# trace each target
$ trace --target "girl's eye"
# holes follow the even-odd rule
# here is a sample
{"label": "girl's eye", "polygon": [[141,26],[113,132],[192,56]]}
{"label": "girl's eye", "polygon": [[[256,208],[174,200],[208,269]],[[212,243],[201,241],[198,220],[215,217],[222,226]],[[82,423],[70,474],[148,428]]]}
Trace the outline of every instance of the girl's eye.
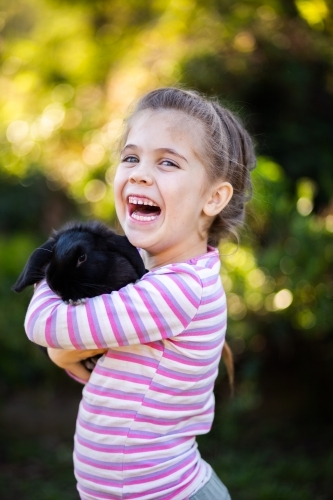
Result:
{"label": "girl's eye", "polygon": [[124,158],[123,157],[122,162],[132,163],[136,163],[138,162],[138,158],[134,156],[128,156]]}
{"label": "girl's eye", "polygon": [[160,163],[165,166],[169,166],[179,168],[177,164],[174,162],[170,160],[164,160]]}

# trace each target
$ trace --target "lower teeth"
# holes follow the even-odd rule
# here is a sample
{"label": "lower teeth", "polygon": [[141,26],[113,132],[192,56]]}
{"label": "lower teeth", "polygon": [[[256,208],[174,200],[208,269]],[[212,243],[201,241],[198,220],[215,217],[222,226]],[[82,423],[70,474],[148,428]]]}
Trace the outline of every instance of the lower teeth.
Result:
{"label": "lower teeth", "polygon": [[135,219],[141,221],[150,221],[154,220],[159,216],[157,215],[147,216],[139,215],[135,212],[133,212],[131,216]]}

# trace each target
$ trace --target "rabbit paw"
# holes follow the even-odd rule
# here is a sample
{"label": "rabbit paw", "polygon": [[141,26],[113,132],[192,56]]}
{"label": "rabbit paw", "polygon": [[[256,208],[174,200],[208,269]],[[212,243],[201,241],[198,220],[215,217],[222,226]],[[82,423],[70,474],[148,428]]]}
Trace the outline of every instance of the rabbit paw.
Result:
{"label": "rabbit paw", "polygon": [[81,298],[83,299],[78,299],[74,301],[75,300],[69,299],[66,303],[73,306],[80,305],[85,303],[87,299],[85,298]]}

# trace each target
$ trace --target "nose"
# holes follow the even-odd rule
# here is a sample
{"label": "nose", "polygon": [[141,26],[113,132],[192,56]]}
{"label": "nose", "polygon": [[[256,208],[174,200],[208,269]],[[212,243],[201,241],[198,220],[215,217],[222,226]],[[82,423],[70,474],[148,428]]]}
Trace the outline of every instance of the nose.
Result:
{"label": "nose", "polygon": [[152,174],[148,166],[149,165],[144,165],[143,163],[139,163],[131,170],[129,178],[129,182],[132,184],[136,184],[136,183],[140,184],[151,185],[153,181],[152,176]]}

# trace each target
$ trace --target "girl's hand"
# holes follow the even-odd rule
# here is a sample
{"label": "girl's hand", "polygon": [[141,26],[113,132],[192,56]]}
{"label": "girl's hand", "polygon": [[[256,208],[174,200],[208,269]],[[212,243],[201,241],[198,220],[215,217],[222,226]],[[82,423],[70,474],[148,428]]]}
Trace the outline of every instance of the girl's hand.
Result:
{"label": "girl's hand", "polygon": [[48,347],[47,351],[50,358],[56,365],[68,371],[76,377],[84,381],[88,381],[90,377],[91,373],[84,367],[81,361],[87,358],[92,357],[98,354],[102,354],[106,353],[108,349],[104,349],[74,350],[69,350],[53,348]]}

